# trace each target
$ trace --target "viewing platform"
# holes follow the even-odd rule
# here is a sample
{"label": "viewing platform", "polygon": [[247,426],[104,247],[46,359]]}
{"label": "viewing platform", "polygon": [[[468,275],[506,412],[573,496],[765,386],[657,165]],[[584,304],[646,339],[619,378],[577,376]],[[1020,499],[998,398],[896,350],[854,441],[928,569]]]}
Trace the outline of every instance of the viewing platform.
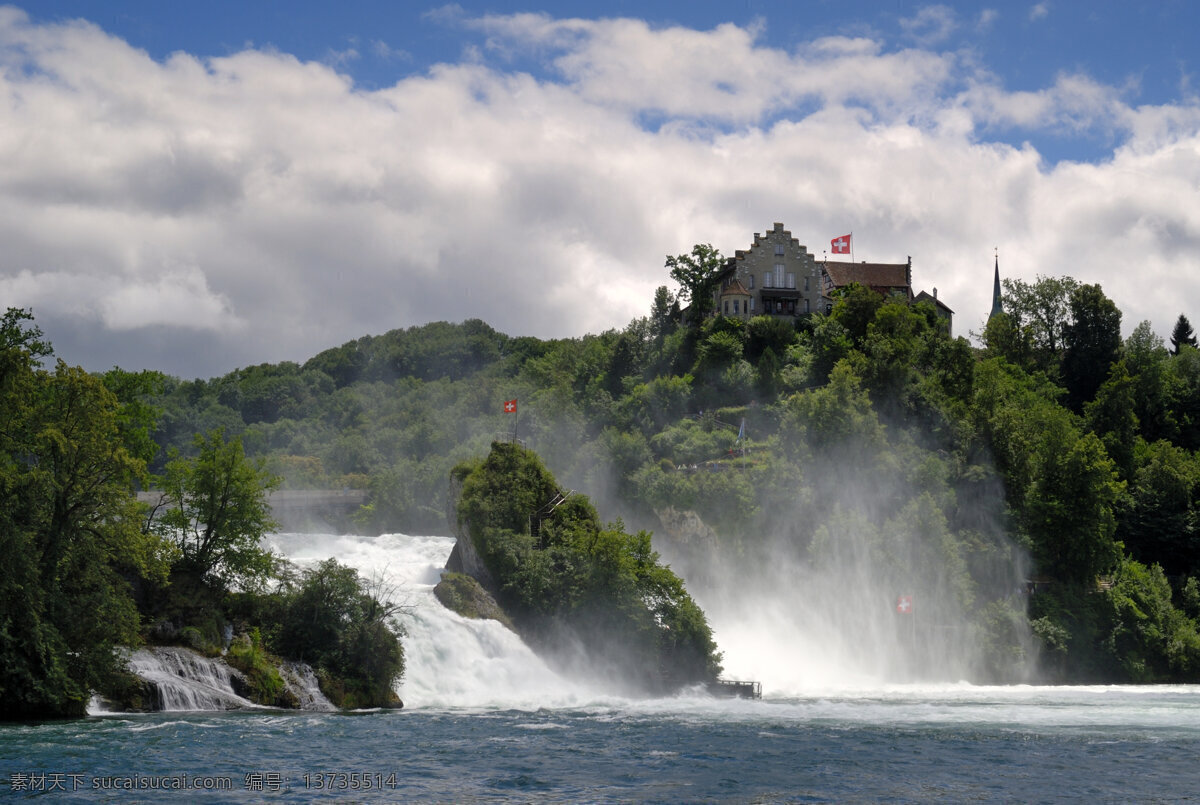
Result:
{"label": "viewing platform", "polygon": [[718,680],[708,684],[707,689],[710,694],[717,697],[755,699],[761,699],[761,683],[756,681]]}

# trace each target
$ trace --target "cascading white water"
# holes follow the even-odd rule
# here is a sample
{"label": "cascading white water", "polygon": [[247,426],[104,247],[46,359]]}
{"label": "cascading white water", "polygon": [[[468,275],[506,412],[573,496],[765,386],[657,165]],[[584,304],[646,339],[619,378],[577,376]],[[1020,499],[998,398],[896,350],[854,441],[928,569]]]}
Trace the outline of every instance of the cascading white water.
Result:
{"label": "cascading white water", "polygon": [[532,708],[569,705],[595,700],[595,693],[555,673],[518,636],[496,621],[467,619],[445,608],[432,594],[455,542],[453,538],[391,534],[374,537],[284,533],[271,536],[269,541],[277,551],[303,568],[332,557],[368,578],[379,572],[398,592],[398,603],[402,604],[406,671],[397,691],[407,707],[493,707]]}
{"label": "cascading white water", "polygon": [[154,647],[133,652],[128,661],[130,670],[149,683],[157,699],[156,709],[173,711],[218,710],[254,707],[253,703],[234,692],[231,682],[234,671],[225,663],[203,657],[186,649],[170,647]]}
{"label": "cascading white water", "polygon": [[287,661],[280,666],[279,671],[286,687],[296,698],[299,703],[299,708],[308,711],[333,711],[337,709],[320,690],[318,681],[312,667],[304,663]]}

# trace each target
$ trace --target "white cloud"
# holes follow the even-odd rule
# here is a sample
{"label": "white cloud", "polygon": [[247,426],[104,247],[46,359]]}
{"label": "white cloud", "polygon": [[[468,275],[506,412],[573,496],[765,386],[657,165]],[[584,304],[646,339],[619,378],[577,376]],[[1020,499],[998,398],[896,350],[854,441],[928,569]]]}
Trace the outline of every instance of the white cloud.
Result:
{"label": "white cloud", "polygon": [[196,266],[169,270],[152,277],[144,277],[124,282],[100,295],[97,306],[104,325],[113,330],[134,330],[157,325],[196,330],[239,331],[245,329],[245,322],[234,315],[227,299],[212,293],[202,272]]}
{"label": "white cloud", "polygon": [[[979,327],[990,306],[992,248],[998,246],[1004,275],[1068,274],[1102,285],[1125,313],[1126,330],[1147,317],[1165,334],[1181,310],[1200,309],[1200,280],[1179,268],[1200,241],[1200,214],[1187,204],[1200,180],[1200,116],[1194,103],[1132,108],[1120,90],[1073,73],[1036,92],[1011,92],[964,57],[916,48],[893,50],[870,38],[827,37],[785,52],[762,45],[755,29],[727,25],[708,31],[653,27],[635,20],[557,20],[540,14],[470,19],[452,8],[441,15],[488,37],[479,57],[440,66],[380,90],[361,90],[332,68],[271,51],[249,50],[206,62],[182,53],[160,63],[90,24],[32,25],[17,11],[0,12],[0,305],[30,306],[64,358],[96,368],[151,366],[191,377],[264,361],[299,360],[355,337],[433,320],[483,319],[506,333],[556,337],[619,327],[648,310],[655,285],[669,284],[663,258],[708,241],[729,254],[778,220],[819,255],[829,238],[853,228],[859,259],[914,260],[915,281],[956,309],[958,333]],[[1035,149],[990,142],[986,133],[1005,126],[1036,132],[1109,132],[1120,146],[1100,164],[1046,166]],[[495,54],[535,54],[554,68],[551,80],[514,71]]]}
{"label": "white cloud", "polygon": [[1036,21],[1044,18],[1048,16],[1050,8],[1048,2],[1039,2],[1031,7],[1028,15],[1029,21]]}
{"label": "white cloud", "polygon": [[957,27],[957,15],[953,9],[944,5],[933,5],[920,8],[913,17],[900,19],[900,25],[908,36],[923,46],[934,45],[945,41]]}

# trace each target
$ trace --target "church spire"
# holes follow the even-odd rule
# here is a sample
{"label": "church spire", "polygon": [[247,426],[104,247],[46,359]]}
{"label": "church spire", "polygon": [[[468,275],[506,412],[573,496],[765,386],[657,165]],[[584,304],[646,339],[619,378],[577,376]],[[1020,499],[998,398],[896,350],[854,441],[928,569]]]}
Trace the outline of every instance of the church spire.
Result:
{"label": "church spire", "polygon": [[991,312],[989,318],[999,313],[1003,313],[1001,293],[1001,288],[998,265],[998,252],[995,259],[995,268],[993,296]]}

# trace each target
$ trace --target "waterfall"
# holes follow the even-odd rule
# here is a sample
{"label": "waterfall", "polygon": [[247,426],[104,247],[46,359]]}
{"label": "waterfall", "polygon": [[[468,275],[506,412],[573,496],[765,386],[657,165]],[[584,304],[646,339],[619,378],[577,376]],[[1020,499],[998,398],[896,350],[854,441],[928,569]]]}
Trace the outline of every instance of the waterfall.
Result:
{"label": "waterfall", "polygon": [[399,590],[397,603],[401,604],[406,671],[397,691],[407,707],[492,707],[535,708],[547,706],[566,706],[596,699],[594,693],[557,674],[516,635],[497,621],[467,619],[445,608],[432,594],[455,542],[453,538],[389,534],[373,537],[302,534],[276,534],[270,540],[275,549],[303,568],[331,557],[358,570],[366,578],[378,574]]}
{"label": "waterfall", "polygon": [[129,669],[149,684],[155,698],[155,710],[223,710],[257,706],[234,691],[232,681],[236,671],[223,662],[205,657],[187,649],[172,647],[154,647],[134,651],[128,661]]}
{"label": "waterfall", "polygon": [[337,709],[320,690],[318,682],[312,667],[303,663],[289,661],[284,663],[279,667],[280,674],[287,688],[296,698],[299,703],[300,709],[310,711],[333,711]]}

